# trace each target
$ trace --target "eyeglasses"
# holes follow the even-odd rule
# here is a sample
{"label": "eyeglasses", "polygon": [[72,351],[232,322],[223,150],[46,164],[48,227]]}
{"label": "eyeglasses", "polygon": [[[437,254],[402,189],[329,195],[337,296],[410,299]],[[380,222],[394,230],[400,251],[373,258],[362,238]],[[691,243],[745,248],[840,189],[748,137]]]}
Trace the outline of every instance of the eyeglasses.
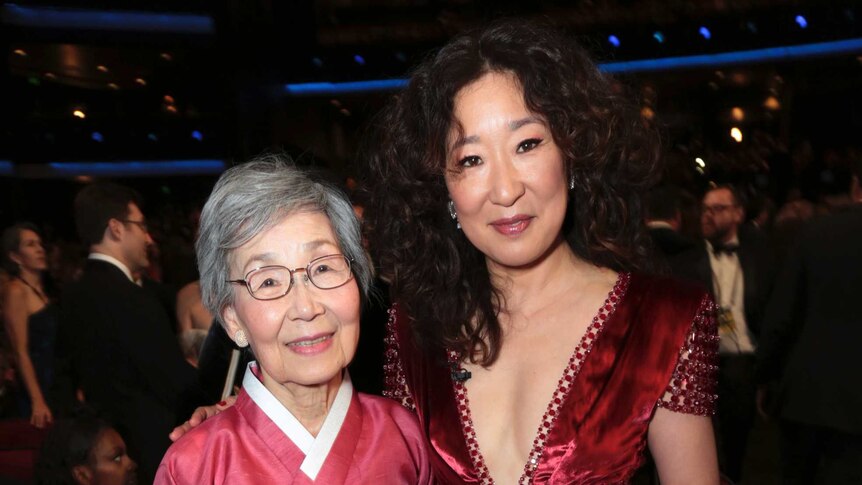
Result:
{"label": "eyeglasses", "polygon": [[724,212],[736,206],[735,205],[729,204],[716,204],[714,205],[702,205],[701,209],[703,213],[712,215]]}
{"label": "eyeglasses", "polygon": [[146,223],[147,222],[142,221],[126,220],[124,218],[124,220],[120,220],[120,222],[134,224],[138,226],[143,232],[148,232],[148,227]]}
{"label": "eyeglasses", "polygon": [[254,269],[247,273],[244,279],[227,280],[227,282],[237,284],[244,284],[253,298],[260,300],[273,300],[283,297],[292,289],[295,272],[304,271],[305,281],[309,281],[316,287],[320,289],[332,289],[342,286],[352,278],[350,260],[344,255],[337,254],[324,256],[314,259],[304,268],[290,269],[279,265],[266,266]]}

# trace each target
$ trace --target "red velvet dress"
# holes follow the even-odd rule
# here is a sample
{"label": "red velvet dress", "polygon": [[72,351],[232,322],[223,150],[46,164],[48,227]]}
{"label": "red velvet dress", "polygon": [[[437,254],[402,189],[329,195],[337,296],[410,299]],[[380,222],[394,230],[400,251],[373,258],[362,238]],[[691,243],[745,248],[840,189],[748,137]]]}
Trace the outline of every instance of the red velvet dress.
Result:
{"label": "red velvet dress", "polygon": [[[710,415],[714,412],[718,339],[714,316],[714,305],[708,295],[668,279],[623,273],[575,350],[549,404],[521,478],[521,483],[584,484],[626,483],[643,463],[648,427],[657,407],[690,414]],[[437,480],[442,483],[493,484],[484,464],[471,422],[469,403],[464,385],[452,378],[451,366],[461,360],[455,353],[430,355],[417,347],[407,317],[395,305],[390,313],[386,371],[388,395],[417,412],[423,432],[431,444],[431,461]]]}

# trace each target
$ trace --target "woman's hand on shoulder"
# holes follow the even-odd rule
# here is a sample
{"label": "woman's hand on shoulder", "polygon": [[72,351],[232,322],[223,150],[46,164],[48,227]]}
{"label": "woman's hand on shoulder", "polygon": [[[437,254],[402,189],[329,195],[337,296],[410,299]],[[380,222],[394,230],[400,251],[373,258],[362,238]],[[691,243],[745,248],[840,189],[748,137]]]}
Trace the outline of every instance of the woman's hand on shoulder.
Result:
{"label": "woman's hand on shoulder", "polygon": [[207,419],[214,416],[227,409],[233,406],[236,400],[236,396],[231,396],[214,405],[198,407],[192,414],[190,418],[182,424],[178,426],[169,434],[169,438],[174,442],[192,429],[199,425]]}

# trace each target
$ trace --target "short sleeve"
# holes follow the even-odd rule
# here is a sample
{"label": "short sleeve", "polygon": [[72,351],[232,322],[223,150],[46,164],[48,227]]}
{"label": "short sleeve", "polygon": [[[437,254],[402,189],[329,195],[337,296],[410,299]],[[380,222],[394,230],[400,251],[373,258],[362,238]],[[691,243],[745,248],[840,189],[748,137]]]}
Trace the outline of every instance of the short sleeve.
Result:
{"label": "short sleeve", "polygon": [[705,416],[714,415],[717,399],[717,364],[719,340],[715,314],[715,304],[709,296],[705,295],[702,300],[680,352],[676,367],[664,394],[657,405],[675,412]]}
{"label": "short sleeve", "polygon": [[399,355],[399,344],[397,336],[398,315],[397,304],[391,307],[388,311],[389,316],[387,324],[385,341],[384,380],[384,396],[397,401],[403,406],[408,409],[415,412],[415,406],[410,389],[407,383]]}

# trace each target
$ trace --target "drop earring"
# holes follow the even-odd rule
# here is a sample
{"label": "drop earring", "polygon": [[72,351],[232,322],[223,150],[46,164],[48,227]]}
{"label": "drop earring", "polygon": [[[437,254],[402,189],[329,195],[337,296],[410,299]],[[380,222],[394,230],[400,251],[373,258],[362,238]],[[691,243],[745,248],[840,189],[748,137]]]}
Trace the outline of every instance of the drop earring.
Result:
{"label": "drop earring", "polygon": [[459,221],[458,220],[457,214],[455,210],[454,203],[452,200],[449,200],[448,205],[448,209],[450,216],[456,223],[456,227],[457,229],[461,229],[461,225]]}
{"label": "drop earring", "polygon": [[243,330],[237,330],[234,336],[234,340],[237,346],[241,348],[244,348],[248,346],[248,341],[246,336]]}

